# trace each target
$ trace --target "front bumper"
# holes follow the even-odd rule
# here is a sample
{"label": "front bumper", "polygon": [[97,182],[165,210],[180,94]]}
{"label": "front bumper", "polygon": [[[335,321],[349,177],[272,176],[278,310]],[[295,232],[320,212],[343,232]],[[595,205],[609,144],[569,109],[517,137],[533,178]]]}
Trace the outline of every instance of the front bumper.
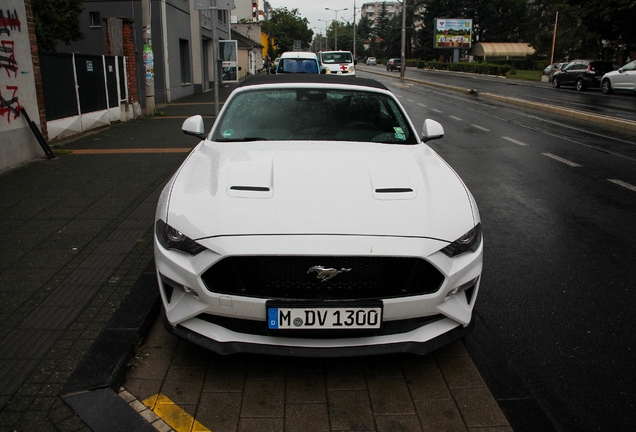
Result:
{"label": "front bumper", "polygon": [[[436,323],[441,333],[434,337],[425,341],[408,340],[422,332],[422,328],[396,338],[394,342],[371,344],[364,344],[369,338],[355,338],[356,346],[299,346],[282,345],[283,340],[277,340],[275,345],[246,340],[220,341],[211,339],[190,328],[180,325],[174,326],[170,324],[166,316],[164,307],[161,314],[163,324],[168,332],[220,355],[227,355],[243,353],[300,357],[316,357],[323,358],[364,356],[403,353],[426,355],[469,334],[474,329],[474,315],[467,327],[459,325],[447,331],[448,325],[453,325],[452,320],[445,318]],[[313,341],[315,345],[319,345],[321,340]],[[341,342],[347,343],[348,339]]]}

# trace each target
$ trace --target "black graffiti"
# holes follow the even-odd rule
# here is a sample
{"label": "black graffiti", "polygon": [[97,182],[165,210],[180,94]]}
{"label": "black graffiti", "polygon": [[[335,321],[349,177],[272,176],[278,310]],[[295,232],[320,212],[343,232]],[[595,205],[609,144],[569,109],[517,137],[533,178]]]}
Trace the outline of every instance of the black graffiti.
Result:
{"label": "black graffiti", "polygon": [[[14,72],[15,77],[17,77],[17,73],[18,67],[17,62],[14,55],[14,41],[0,41],[0,69],[6,69],[10,78],[12,72]],[[2,53],[7,54],[11,54],[8,56],[2,55]]]}
{"label": "black graffiti", "polygon": [[15,8],[12,15],[10,10],[6,10],[6,17],[4,16],[4,12],[0,9],[0,35],[6,33],[9,37],[11,30],[21,31],[21,22],[18,17],[17,10],[16,12]]}
{"label": "black graffiti", "polygon": [[11,120],[11,114],[13,114],[13,119],[17,119],[20,115],[21,106],[18,99],[16,95],[18,88],[17,86],[6,86],[6,89],[12,91],[12,95],[10,99],[6,99],[2,96],[0,91],[0,117],[4,117],[6,115],[9,124]]}

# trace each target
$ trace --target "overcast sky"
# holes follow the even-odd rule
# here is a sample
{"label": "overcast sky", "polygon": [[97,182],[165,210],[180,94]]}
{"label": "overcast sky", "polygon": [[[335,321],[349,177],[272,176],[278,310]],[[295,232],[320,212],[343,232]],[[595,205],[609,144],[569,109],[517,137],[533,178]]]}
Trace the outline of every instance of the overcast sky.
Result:
{"label": "overcast sky", "polygon": [[[272,8],[280,8],[285,7],[289,10],[298,9],[299,13],[302,18],[306,18],[309,22],[309,27],[316,33],[323,33],[327,23],[318,21],[318,19],[326,21],[335,19],[336,13],[330,10],[325,10],[326,7],[333,9],[340,10],[337,14],[339,21],[343,22],[347,21],[352,23],[353,15],[354,0],[305,0],[301,1],[297,0],[269,0],[270,4]],[[356,14],[356,22],[360,17],[360,11],[359,9],[364,0],[356,0],[355,3],[357,9]],[[342,11],[343,8],[348,8],[348,10]],[[316,27],[321,30],[311,28]]]}

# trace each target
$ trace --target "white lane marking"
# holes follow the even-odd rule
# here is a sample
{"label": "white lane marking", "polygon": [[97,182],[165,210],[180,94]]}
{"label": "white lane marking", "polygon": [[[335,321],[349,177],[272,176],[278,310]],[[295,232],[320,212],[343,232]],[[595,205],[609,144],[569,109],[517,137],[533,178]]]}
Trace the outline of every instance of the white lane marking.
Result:
{"label": "white lane marking", "polygon": [[614,179],[608,179],[608,181],[609,181],[616,184],[626,188],[635,192],[636,192],[636,186],[630,184],[620,180]]}
{"label": "white lane marking", "polygon": [[418,103],[416,104],[422,107],[426,107],[426,105],[421,103]]}
{"label": "white lane marking", "polygon": [[486,132],[490,132],[490,130],[484,127],[478,125],[472,124],[470,125],[476,128]]}
{"label": "white lane marking", "polygon": [[414,103],[412,102],[416,102],[415,101],[411,99],[407,99],[408,101]]}
{"label": "white lane marking", "polygon": [[442,111],[432,108],[431,111],[438,113],[442,113],[444,111]]}
{"label": "white lane marking", "polygon": [[462,121],[464,120],[458,117],[454,116],[450,115],[452,116],[448,116],[451,118],[458,121]]}
{"label": "white lane marking", "polygon": [[581,167],[581,165],[561,157],[555,155],[550,153],[541,153],[544,155],[558,161],[573,167]]}
{"label": "white lane marking", "polygon": [[520,146],[527,146],[529,145],[525,143],[514,139],[509,137],[505,137],[501,137],[506,140],[516,144]]}

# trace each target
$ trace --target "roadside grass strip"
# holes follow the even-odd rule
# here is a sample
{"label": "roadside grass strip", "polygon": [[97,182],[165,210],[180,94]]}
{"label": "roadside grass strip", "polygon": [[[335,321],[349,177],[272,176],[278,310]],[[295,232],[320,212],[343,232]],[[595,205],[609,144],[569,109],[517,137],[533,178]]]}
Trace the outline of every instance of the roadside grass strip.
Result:
{"label": "roadside grass strip", "polygon": [[565,164],[574,167],[581,167],[581,165],[579,164],[566,159],[555,155],[550,153],[542,153],[543,155],[548,157]]}
{"label": "roadside grass strip", "polygon": [[608,179],[608,181],[621,186],[630,190],[636,192],[636,186],[630,184],[620,180],[616,179]]}
{"label": "roadside grass strip", "polygon": [[525,143],[514,139],[509,137],[504,137],[506,136],[502,137],[502,138],[510,142],[511,142],[520,146],[527,146],[529,145]]}
{"label": "roadside grass strip", "polygon": [[157,394],[143,401],[143,404],[146,406],[177,432],[212,432],[207,428],[197,421],[189,414],[177,405],[167,397],[161,394]]}

